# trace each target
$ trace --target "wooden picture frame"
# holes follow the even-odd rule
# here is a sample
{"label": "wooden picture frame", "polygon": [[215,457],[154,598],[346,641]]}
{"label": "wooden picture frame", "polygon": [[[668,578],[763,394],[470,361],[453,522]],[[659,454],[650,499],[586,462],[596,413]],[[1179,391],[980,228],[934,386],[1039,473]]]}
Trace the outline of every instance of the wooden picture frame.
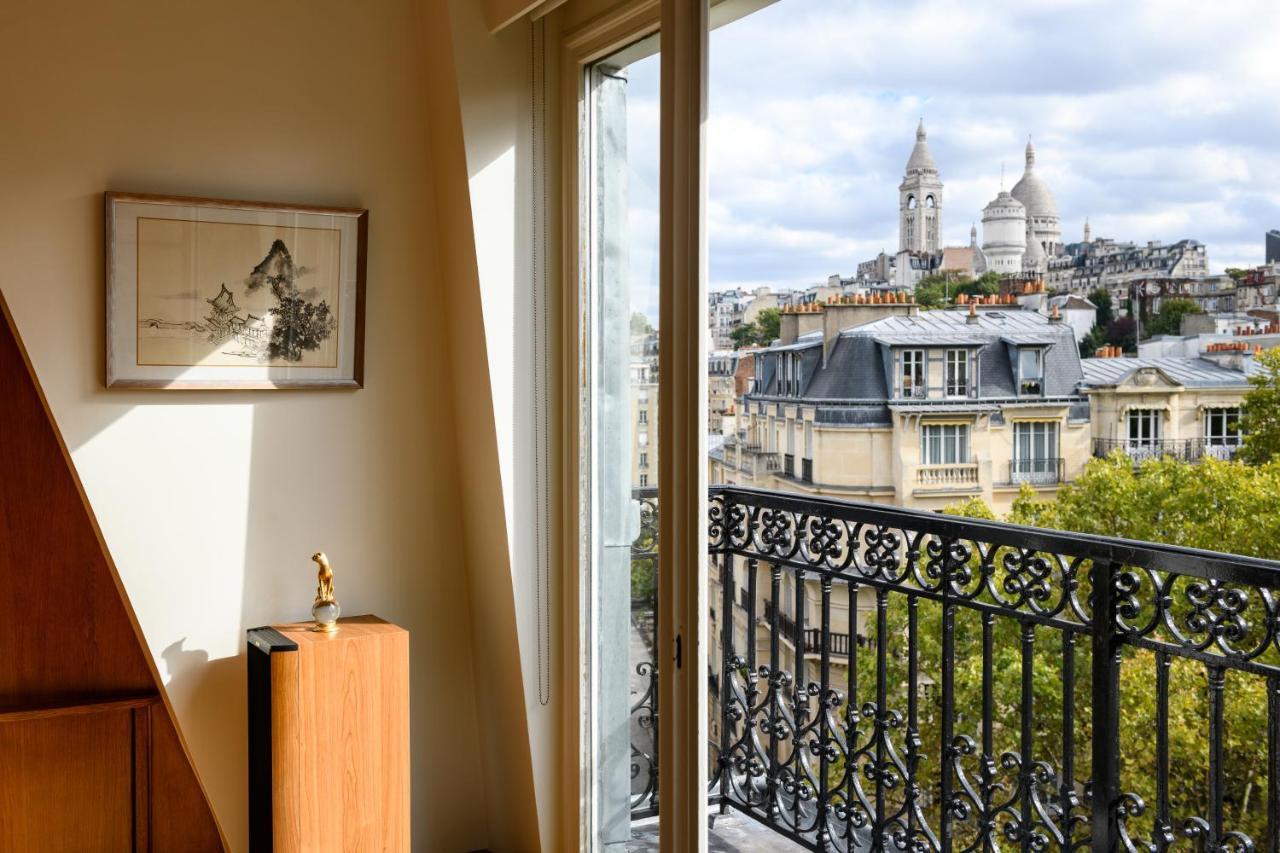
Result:
{"label": "wooden picture frame", "polygon": [[106,384],[108,388],[250,390],[300,388],[362,388],[368,223],[368,210],[107,191],[105,199]]}

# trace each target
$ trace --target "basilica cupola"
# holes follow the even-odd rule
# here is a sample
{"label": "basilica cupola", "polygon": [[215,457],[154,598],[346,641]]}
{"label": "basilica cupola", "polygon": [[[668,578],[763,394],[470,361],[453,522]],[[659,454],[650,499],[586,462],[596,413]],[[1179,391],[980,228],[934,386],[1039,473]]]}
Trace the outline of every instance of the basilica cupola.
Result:
{"label": "basilica cupola", "polygon": [[1025,172],[1013,188],[1011,194],[1025,209],[1029,234],[1040,246],[1046,256],[1057,254],[1061,246],[1061,225],[1055,199],[1048,186],[1035,170],[1036,152],[1032,142],[1029,138],[1025,151]]}

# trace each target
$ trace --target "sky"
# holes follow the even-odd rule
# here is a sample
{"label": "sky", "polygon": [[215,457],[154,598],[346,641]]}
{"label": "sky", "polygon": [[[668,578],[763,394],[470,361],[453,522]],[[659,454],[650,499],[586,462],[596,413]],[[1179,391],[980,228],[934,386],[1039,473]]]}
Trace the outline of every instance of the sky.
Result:
{"label": "sky", "polygon": [[[1280,2],[1269,0],[1102,2],[1083,0],[940,2],[836,0],[782,0],[712,32],[707,166],[710,287],[807,286],[835,273],[852,275],[858,262],[897,248],[897,190],[922,117],[943,184],[943,236],[945,245],[968,245],[970,227],[1000,189],[1002,164],[1007,189],[1021,176],[1028,134],[1035,140],[1038,170],[1056,196],[1065,242],[1079,240],[1087,216],[1094,236],[1130,241],[1198,239],[1207,245],[1211,270],[1262,264],[1264,231],[1280,227]],[[629,67],[628,101],[633,287],[656,294],[658,60],[652,56]]]}

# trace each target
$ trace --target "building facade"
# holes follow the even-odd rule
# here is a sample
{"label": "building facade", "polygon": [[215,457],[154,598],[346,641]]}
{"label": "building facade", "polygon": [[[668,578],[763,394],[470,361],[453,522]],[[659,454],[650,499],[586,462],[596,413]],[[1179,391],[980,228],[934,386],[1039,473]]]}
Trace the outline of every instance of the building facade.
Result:
{"label": "building facade", "polygon": [[1084,242],[1068,244],[1061,253],[1049,258],[1047,263],[1046,282],[1050,289],[1082,295],[1100,287],[1119,292],[1131,281],[1144,278],[1196,278],[1208,275],[1207,248],[1198,241],[1189,239],[1166,245],[1158,241],[1150,241],[1143,246],[1100,238]]}
{"label": "building facade", "polygon": [[756,354],[756,391],[744,397],[737,442],[729,442],[712,464],[712,480],[931,509],[969,497],[981,497],[998,512],[1007,510],[1024,482],[1050,494],[1079,473],[1090,453],[1088,402],[1078,391],[1082,376],[1074,332],[1066,323],[1009,304],[918,314],[910,304],[881,305],[878,319],[848,325],[837,316],[845,306],[830,306],[822,313],[798,316],[793,338]]}
{"label": "building facade", "polygon": [[1094,456],[1105,456],[1119,451],[1139,462],[1150,457],[1168,456],[1193,461],[1206,457],[1233,459],[1244,438],[1240,426],[1241,405],[1250,386],[1247,378],[1254,372],[1253,346],[1243,343],[1212,344],[1200,357],[1122,358],[1092,358],[1083,361],[1084,380],[1081,387],[1089,402]]}

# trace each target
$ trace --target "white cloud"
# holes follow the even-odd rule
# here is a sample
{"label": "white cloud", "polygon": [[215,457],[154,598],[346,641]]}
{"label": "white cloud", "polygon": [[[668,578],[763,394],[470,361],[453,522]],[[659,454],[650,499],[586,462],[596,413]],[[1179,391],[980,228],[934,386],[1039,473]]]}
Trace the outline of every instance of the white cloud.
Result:
{"label": "white cloud", "polygon": [[[1280,225],[1280,173],[1275,164],[1275,140],[1280,138],[1280,65],[1273,34],[1280,31],[1280,5],[1272,0],[1242,0],[1228,4],[1157,0],[1122,4],[1074,0],[1050,2],[868,2],[864,0],[783,0],[712,34],[708,154],[711,200],[709,216],[712,286],[746,283],[802,283],[853,269],[853,264],[897,243],[897,189],[919,115],[924,116],[945,186],[944,239],[949,244],[967,243],[969,227],[998,189],[1002,161],[1011,187],[1021,171],[1026,134],[1036,137],[1039,170],[1056,194],[1066,239],[1076,239],[1087,215],[1097,234],[1136,241],[1196,238],[1206,242],[1213,267],[1260,263],[1263,231]],[[656,187],[657,61],[649,60],[631,75],[632,151],[640,178]],[[656,192],[632,193],[636,205],[656,204]]]}

